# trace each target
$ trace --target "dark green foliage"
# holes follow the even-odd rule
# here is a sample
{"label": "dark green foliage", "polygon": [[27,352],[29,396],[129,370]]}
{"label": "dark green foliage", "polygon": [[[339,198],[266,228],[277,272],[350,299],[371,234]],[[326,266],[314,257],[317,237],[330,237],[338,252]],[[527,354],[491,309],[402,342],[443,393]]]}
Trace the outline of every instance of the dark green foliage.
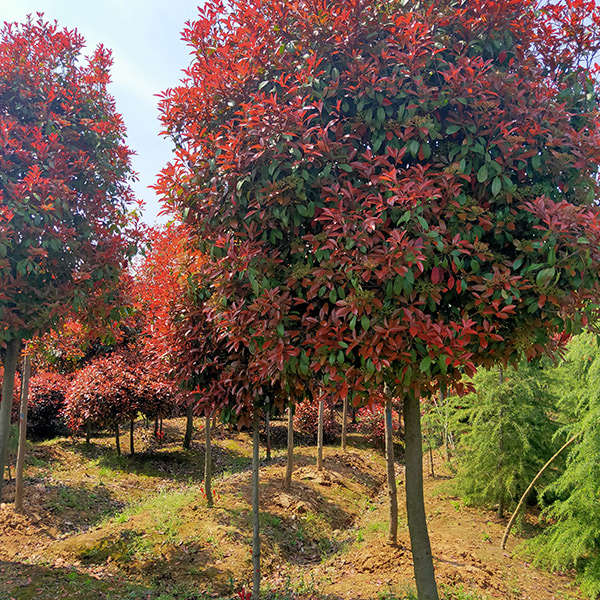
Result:
{"label": "dark green foliage", "polygon": [[550,391],[549,370],[538,365],[523,363],[518,369],[497,367],[488,371],[480,371],[473,379],[477,392],[463,398],[463,403],[469,405],[463,412],[463,416],[468,416],[468,428],[461,440],[462,457],[459,464],[458,477],[458,489],[468,503],[481,506],[497,506],[499,514],[514,506],[525,489],[541,467],[553,454],[555,447],[552,441],[557,425],[551,417],[554,400]]}
{"label": "dark green foliage", "polygon": [[557,370],[564,393],[560,403],[565,415],[577,420],[573,430],[583,430],[581,440],[570,452],[565,470],[560,477],[545,490],[544,498],[553,498],[553,502],[546,507],[544,514],[552,523],[544,533],[529,545],[537,552],[537,562],[554,570],[561,570],[574,567],[579,569],[582,587],[586,593],[595,598],[600,594],[600,499],[600,354],[597,341],[591,334],[582,334],[572,341],[565,361]]}

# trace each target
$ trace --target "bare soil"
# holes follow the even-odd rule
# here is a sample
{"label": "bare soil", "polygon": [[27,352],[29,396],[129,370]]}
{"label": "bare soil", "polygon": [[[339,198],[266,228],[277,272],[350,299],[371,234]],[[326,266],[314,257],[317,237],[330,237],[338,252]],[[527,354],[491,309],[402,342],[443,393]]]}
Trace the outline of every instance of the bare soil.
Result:
{"label": "bare soil", "polygon": [[[67,438],[36,445],[30,451],[24,511],[17,514],[12,507],[13,484],[7,483],[0,511],[0,600],[15,600],[68,598],[99,599],[240,597],[237,593],[251,579],[250,472],[251,439],[244,433],[216,432],[213,453],[215,464],[215,508],[208,509],[202,486],[203,449],[199,442],[187,453],[180,449],[183,421],[175,420],[166,423],[167,441],[159,448],[141,427],[136,431],[137,445],[146,451],[134,456],[115,457],[110,436],[95,439],[91,446]],[[316,470],[314,448],[297,447],[293,485],[284,490],[285,452],[274,450],[274,460],[261,468],[263,570],[266,588],[286,590],[285,598],[372,599],[398,596],[413,583],[411,553],[405,515],[401,508],[399,545],[387,544],[387,497],[383,456],[354,437],[346,454],[335,447],[325,447],[325,470]],[[491,512],[466,507],[451,493],[451,479],[440,457],[435,457],[436,476],[425,475],[426,507],[438,581],[489,598],[533,600],[562,600],[580,597],[570,574],[548,574],[530,565],[513,552],[520,539],[512,537],[505,552],[498,548],[505,524]],[[403,465],[396,465],[402,507],[404,479]],[[128,450],[125,434],[121,445]]]}

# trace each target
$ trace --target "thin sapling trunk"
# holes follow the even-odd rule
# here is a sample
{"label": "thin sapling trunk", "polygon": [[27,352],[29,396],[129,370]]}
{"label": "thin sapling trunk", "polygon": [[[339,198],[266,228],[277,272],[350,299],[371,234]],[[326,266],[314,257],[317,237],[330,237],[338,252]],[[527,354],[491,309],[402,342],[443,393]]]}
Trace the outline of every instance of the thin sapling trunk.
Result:
{"label": "thin sapling trunk", "polygon": [[14,389],[14,380],[21,350],[21,341],[19,337],[8,341],[6,348],[4,362],[4,374],[2,384],[2,400],[0,406],[0,502],[2,499],[2,491],[4,479],[4,473],[8,459],[8,452],[12,406]]}
{"label": "thin sapling trunk", "polygon": [[252,600],[260,600],[260,582],[261,578],[260,565],[260,534],[259,511],[259,460],[260,424],[260,416],[255,408],[253,423],[253,450],[252,473],[252,511],[253,533],[252,553],[253,579]]}
{"label": "thin sapling trunk", "polygon": [[15,490],[15,509],[19,511],[23,508],[23,481],[24,463],[26,448],[27,414],[28,408],[30,370],[30,356],[26,355],[24,358],[22,383],[21,390],[20,416],[19,425],[19,440],[16,467],[15,480],[16,489]]}
{"label": "thin sapling trunk", "polygon": [[294,463],[294,454],[293,449],[294,443],[293,414],[294,410],[292,404],[288,408],[288,417],[287,440],[287,461],[284,485],[285,489],[289,490],[291,486],[292,475]]}
{"label": "thin sapling trunk", "polygon": [[270,413],[268,410],[265,414],[265,424],[266,446],[266,461],[269,462],[271,461],[271,440],[270,417]]}
{"label": "thin sapling trunk", "polygon": [[205,417],[205,461],[204,484],[207,503],[208,507],[212,507],[214,501],[212,491],[212,456],[211,433],[211,420],[212,414],[207,414]]}
{"label": "thin sapling trunk", "polygon": [[342,432],[341,445],[342,451],[346,452],[347,444],[347,429],[348,397],[343,399],[342,423]]}
{"label": "thin sapling trunk", "polygon": [[317,469],[322,471],[323,467],[323,436],[324,404],[324,397],[322,394],[319,399],[318,420],[317,449]]}
{"label": "thin sapling trunk", "polygon": [[130,421],[129,435],[130,447],[130,454],[133,455],[135,454],[134,443],[134,420],[133,417]]}
{"label": "thin sapling trunk", "polygon": [[193,435],[193,413],[194,405],[189,398],[186,410],[186,429],[183,444],[184,449],[190,449]]}
{"label": "thin sapling trunk", "polygon": [[115,424],[115,434],[116,448],[118,456],[122,455],[121,454],[120,439],[120,430],[118,420]]}
{"label": "thin sapling trunk", "polygon": [[389,529],[389,541],[393,544],[397,544],[398,520],[398,503],[397,486],[395,472],[395,464],[393,440],[392,413],[392,404],[391,399],[387,399],[385,403],[385,445],[387,469],[387,479],[389,499],[389,514],[390,518]]}

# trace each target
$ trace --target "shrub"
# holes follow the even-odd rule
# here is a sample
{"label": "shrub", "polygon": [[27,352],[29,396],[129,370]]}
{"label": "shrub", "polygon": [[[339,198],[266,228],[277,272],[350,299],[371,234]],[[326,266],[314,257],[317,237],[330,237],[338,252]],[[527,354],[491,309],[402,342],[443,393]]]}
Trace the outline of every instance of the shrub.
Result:
{"label": "shrub", "polygon": [[42,372],[30,378],[28,409],[27,434],[30,439],[44,439],[66,434],[68,430],[63,413],[66,393],[69,381],[67,377],[56,373]]}
{"label": "shrub", "polygon": [[[376,447],[381,448],[385,447],[385,408],[380,404],[376,404],[371,407],[363,407],[358,410],[356,429],[364,435],[367,441]],[[399,427],[399,420],[398,411],[392,409],[392,428],[395,433]]]}
{"label": "shrub", "polygon": [[[297,404],[295,408],[294,421],[294,428],[306,435],[310,435],[316,438],[318,430],[318,414],[319,404],[318,400],[311,401],[306,400]],[[333,441],[338,433],[338,424],[335,417],[334,403],[331,397],[326,397],[324,404],[324,413],[323,434],[324,442],[329,443]]]}

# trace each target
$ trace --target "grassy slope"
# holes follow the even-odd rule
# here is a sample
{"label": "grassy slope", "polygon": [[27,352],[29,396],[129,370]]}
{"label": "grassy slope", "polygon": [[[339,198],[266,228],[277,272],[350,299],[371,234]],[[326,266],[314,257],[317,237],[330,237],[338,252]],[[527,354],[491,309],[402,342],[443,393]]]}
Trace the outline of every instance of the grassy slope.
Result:
{"label": "grassy slope", "polygon": [[[153,448],[150,435],[141,427],[137,430],[138,446],[148,450],[135,456],[115,456],[109,437],[97,439],[91,446],[65,439],[39,444],[30,453],[24,515],[15,514],[9,506],[0,510],[0,600],[73,598],[90,599],[172,599],[239,598],[238,593],[251,578],[250,549],[250,439],[245,433],[215,434],[216,508],[207,509],[202,483],[203,450],[198,443],[189,453],[179,449],[182,421],[170,421],[165,445]],[[261,514],[265,599],[411,598],[411,564],[405,520],[402,516],[400,547],[386,545],[387,503],[384,485],[385,466],[381,454],[360,446],[359,439],[346,455],[333,446],[325,449],[325,472],[316,472],[313,447],[297,447],[293,489],[283,490],[284,450],[274,450],[274,460],[261,469]],[[443,478],[427,479],[428,512],[437,570],[448,599],[519,598],[542,600],[574,597],[570,579],[549,576],[496,549],[502,526],[488,514],[466,508],[440,488]],[[398,480],[403,481],[402,467],[398,464]]]}

